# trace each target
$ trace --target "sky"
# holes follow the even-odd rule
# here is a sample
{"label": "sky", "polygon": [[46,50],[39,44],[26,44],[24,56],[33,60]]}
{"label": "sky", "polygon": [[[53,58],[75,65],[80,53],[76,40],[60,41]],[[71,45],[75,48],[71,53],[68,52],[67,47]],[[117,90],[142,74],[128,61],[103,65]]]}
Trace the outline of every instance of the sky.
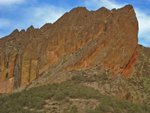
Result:
{"label": "sky", "polygon": [[0,37],[2,37],[8,35],[15,29],[19,29],[19,30],[23,29],[27,29],[28,27],[32,25],[36,28],[40,28],[42,26],[46,23],[53,23],[59,18],[66,12],[68,12],[73,8],[80,6],[86,7],[87,9],[92,10],[96,10],[103,6],[111,10],[111,9],[116,8],[120,8],[124,6],[124,5],[131,4],[135,9],[136,15],[138,19],[139,23],[139,32],[138,34],[139,44],[143,45],[147,47],[150,47],[150,0],[0,0]]}

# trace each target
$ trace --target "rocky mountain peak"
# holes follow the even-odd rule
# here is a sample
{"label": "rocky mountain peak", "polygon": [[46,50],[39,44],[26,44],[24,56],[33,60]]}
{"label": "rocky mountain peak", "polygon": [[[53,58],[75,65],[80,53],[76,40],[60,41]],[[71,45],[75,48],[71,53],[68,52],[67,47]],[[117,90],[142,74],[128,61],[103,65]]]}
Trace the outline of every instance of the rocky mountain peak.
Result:
{"label": "rocky mountain peak", "polygon": [[85,7],[77,7],[73,9],[69,12],[72,13],[81,13],[88,12],[88,9]]}
{"label": "rocky mountain peak", "polygon": [[13,36],[19,33],[19,31],[20,30],[16,29],[9,35]]}
{"label": "rocky mountain peak", "polygon": [[[28,28],[26,32],[25,31],[21,32],[15,31],[18,35],[13,35],[13,39],[11,35],[0,40],[0,44],[3,51],[0,51],[0,93],[9,93],[19,88],[23,89],[34,81],[46,76],[52,76],[60,72],[68,71],[66,72],[88,69],[96,67],[98,69],[102,69],[106,70],[114,75],[120,75],[128,77],[133,72],[134,66],[138,58],[138,22],[133,8],[130,4],[120,9],[113,10],[111,11],[103,7],[95,11],[88,11],[85,7],[80,7],[76,8],[65,14],[53,24],[46,24],[38,30],[32,26]],[[7,45],[3,44],[7,42]]]}
{"label": "rocky mountain peak", "polygon": [[120,9],[122,9],[128,11],[132,9],[134,10],[133,6],[129,4],[130,5],[127,5]]}
{"label": "rocky mountain peak", "polygon": [[31,25],[28,29],[27,27],[27,32],[34,31],[35,29],[33,25]]}
{"label": "rocky mountain peak", "polygon": [[98,12],[102,12],[100,13],[105,12],[110,12],[110,10],[105,7],[102,7],[97,10],[95,11]]}

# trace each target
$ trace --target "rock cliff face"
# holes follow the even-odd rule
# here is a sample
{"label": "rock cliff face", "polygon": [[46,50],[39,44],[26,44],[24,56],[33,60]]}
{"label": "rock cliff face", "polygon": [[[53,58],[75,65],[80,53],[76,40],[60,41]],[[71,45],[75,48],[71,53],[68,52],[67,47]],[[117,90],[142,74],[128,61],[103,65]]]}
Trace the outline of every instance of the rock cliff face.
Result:
{"label": "rock cliff face", "polygon": [[0,40],[0,93],[9,93],[13,91],[18,88],[24,88],[30,84],[33,80],[37,79],[42,76],[53,68],[54,72],[64,70],[69,71],[74,70],[78,70],[87,69],[93,67],[103,68],[107,71],[111,72],[115,75],[120,74],[118,75],[129,76],[132,72],[132,70],[137,59],[138,53],[138,24],[135,12],[131,4],[119,9],[109,10],[103,7],[95,11],[88,11],[85,7],[80,7],[76,8],[65,14],[53,24],[46,24],[42,27],[40,29],[36,29],[32,26],[25,30],[20,31],[16,30],[9,35],[1,39]]}

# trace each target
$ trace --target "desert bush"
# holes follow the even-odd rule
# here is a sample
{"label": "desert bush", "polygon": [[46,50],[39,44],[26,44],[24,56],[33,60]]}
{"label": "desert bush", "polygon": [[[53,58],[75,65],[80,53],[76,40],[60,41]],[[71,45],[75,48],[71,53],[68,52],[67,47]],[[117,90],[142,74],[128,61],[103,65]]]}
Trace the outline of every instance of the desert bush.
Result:
{"label": "desert bush", "polygon": [[[102,103],[93,110],[88,110],[88,107],[87,109],[87,113],[103,113],[107,112],[118,113],[125,113],[122,111],[126,111],[128,113],[150,113],[150,107],[148,106],[139,105],[135,104],[132,104],[126,101],[118,100],[114,98],[103,95],[100,94],[99,91],[96,90],[92,88],[83,86],[74,81],[70,80],[71,81],[67,81],[60,84],[54,84],[42,86],[34,88],[31,89],[27,91],[23,91],[19,93],[14,93],[14,94],[2,97],[0,97],[0,113],[36,113],[36,111],[30,111],[32,108],[36,110],[41,109],[42,109],[45,103],[45,100],[50,99],[63,102],[69,98],[74,98],[91,99],[95,99]],[[77,113],[77,108],[75,107],[69,108],[70,112],[68,113]],[[29,109],[24,109],[24,107],[26,107]]]}

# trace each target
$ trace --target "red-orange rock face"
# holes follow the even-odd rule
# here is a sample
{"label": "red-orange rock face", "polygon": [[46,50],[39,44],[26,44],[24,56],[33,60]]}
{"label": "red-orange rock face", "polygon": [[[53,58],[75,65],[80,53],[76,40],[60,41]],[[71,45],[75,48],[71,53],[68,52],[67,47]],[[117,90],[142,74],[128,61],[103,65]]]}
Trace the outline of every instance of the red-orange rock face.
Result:
{"label": "red-orange rock face", "polygon": [[24,30],[20,31],[16,30],[11,34],[0,40],[0,93],[10,93],[15,89],[21,87],[23,88],[30,84],[31,82],[41,76],[49,70],[53,68],[61,70],[79,70],[87,68],[95,67],[95,66],[106,69],[111,71],[115,74],[121,74],[127,76],[129,75],[136,60],[138,54],[137,50],[138,46],[138,24],[136,16],[134,10],[132,6],[128,5],[120,9],[109,10],[105,8],[101,8],[96,11],[89,11],[85,8],[76,8],[65,14],[57,21],[53,24],[45,24],[42,28],[38,29],[34,29],[32,26],[25,31]]}

